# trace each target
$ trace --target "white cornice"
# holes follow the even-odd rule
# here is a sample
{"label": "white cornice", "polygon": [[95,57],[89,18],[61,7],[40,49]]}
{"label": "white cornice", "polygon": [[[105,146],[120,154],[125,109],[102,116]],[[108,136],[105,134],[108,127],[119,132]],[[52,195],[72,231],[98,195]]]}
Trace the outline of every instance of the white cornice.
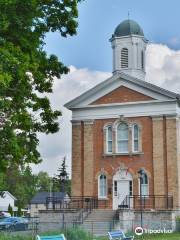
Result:
{"label": "white cornice", "polygon": [[115,104],[107,105],[99,106],[101,105],[91,107],[77,108],[73,110],[72,115],[72,119],[74,120],[99,119],[104,119],[119,118],[119,115],[123,115],[126,117],[134,117],[149,116],[170,115],[174,115],[178,114],[177,107],[177,100],[171,100],[167,101],[162,101],[140,102],[133,103],[119,104]]}
{"label": "white cornice", "polygon": [[128,102],[117,103],[103,104],[95,104],[86,106],[78,107],[74,107],[73,110],[80,109],[98,108],[106,107],[106,108],[110,107],[121,106],[138,105],[139,106],[143,104],[147,105],[151,105],[154,104],[152,105],[163,103],[163,104],[168,103],[175,103],[178,101],[174,99],[170,99],[172,100],[152,100],[144,101]]}

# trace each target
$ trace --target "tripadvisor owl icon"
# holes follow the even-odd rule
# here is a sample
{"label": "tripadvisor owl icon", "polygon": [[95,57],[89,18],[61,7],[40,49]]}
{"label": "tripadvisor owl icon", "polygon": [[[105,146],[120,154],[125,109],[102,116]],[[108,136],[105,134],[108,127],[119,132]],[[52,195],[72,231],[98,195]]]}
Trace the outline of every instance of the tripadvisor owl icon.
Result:
{"label": "tripadvisor owl icon", "polygon": [[144,231],[142,227],[136,227],[135,230],[135,234],[139,236],[143,234]]}

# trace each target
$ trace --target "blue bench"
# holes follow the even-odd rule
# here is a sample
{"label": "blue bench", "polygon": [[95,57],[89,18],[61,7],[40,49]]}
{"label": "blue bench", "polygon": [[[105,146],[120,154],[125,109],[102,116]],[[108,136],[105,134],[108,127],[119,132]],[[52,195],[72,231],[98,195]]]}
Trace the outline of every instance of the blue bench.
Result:
{"label": "blue bench", "polygon": [[61,235],[47,236],[39,236],[39,235],[35,238],[38,240],[66,240],[65,236],[63,235],[65,234],[59,234]]}
{"label": "blue bench", "polygon": [[130,237],[125,236],[124,232],[120,230],[115,231],[109,232],[108,231],[109,240],[115,240],[113,239],[124,240],[133,240],[134,238],[134,236],[128,236]]}

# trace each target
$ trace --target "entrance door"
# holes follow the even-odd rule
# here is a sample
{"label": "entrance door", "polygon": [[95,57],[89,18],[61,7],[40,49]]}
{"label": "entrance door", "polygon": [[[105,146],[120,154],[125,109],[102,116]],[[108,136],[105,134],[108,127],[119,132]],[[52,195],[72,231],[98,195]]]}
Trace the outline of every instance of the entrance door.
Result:
{"label": "entrance door", "polygon": [[118,180],[117,187],[118,191],[117,195],[118,199],[118,205],[121,205],[126,196],[129,195],[129,181],[124,180],[120,180],[119,182]]}
{"label": "entrance door", "polygon": [[[119,206],[122,205],[123,200],[125,199],[128,194],[128,196],[132,195],[132,176],[129,172],[128,174],[127,171],[121,170],[116,173],[113,178],[113,209],[118,209]],[[129,202],[132,208],[132,201]],[[130,207],[129,205],[128,207]]]}

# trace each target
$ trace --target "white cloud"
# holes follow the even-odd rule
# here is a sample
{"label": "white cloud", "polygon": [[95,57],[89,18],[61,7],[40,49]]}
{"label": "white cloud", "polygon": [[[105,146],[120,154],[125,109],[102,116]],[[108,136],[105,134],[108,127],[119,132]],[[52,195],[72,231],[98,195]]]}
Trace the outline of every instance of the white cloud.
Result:
{"label": "white cloud", "polygon": [[60,125],[60,131],[56,134],[46,135],[42,134],[39,136],[40,144],[39,148],[42,155],[43,161],[42,163],[38,165],[33,167],[34,172],[39,172],[37,171],[43,170],[49,172],[51,176],[56,173],[58,167],[60,166],[62,158],[65,156],[67,157],[67,164],[70,173],[71,159],[71,112],[62,106],[70,100],[76,97],[85,91],[106,79],[112,75],[106,72],[92,71],[87,70],[89,69],[78,69],[73,66],[70,66],[70,72],[68,75],[64,75],[61,79],[56,79],[54,85],[53,94],[49,95],[51,102],[53,108],[61,110],[62,114],[59,121]]}
{"label": "white cloud", "polygon": [[176,51],[169,48],[165,45],[157,44],[150,44],[147,49],[147,69],[146,67],[147,72],[146,79],[147,81],[157,85],[165,88],[169,90],[174,91],[179,93],[180,91],[180,51]]}
{"label": "white cloud", "polygon": [[[51,175],[55,173],[60,164],[61,159],[66,155],[67,157],[67,164],[70,172],[71,158],[71,112],[64,108],[63,105],[70,100],[79,95],[83,92],[106,79],[112,74],[107,72],[90,71],[87,69],[78,69],[71,65],[69,74],[64,76],[60,79],[55,79],[54,89],[54,93],[50,97],[53,108],[60,109],[62,112],[62,116],[60,119],[60,126],[61,128],[59,133],[51,135],[40,135],[40,151],[44,160],[42,164],[33,167],[35,172],[42,170],[48,171]],[[169,48],[165,45],[157,44],[150,44],[147,49],[147,65],[146,69],[147,71],[146,79],[147,81],[173,91],[180,92],[180,51],[176,51]]]}

